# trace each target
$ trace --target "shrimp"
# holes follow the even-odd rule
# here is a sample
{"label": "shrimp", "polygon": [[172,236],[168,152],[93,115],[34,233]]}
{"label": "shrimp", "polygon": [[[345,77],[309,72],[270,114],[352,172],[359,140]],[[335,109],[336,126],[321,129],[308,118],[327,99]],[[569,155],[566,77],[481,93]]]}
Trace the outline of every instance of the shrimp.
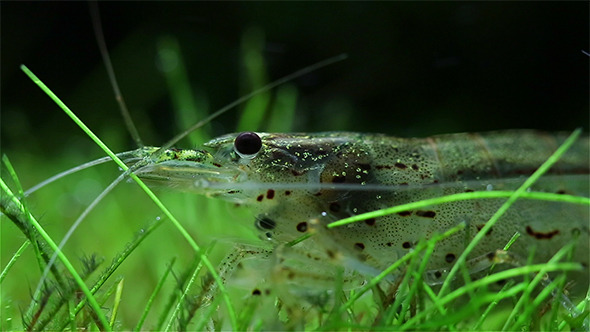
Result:
{"label": "shrimp", "polygon": [[[201,150],[167,149],[152,163],[137,170],[136,174],[149,184],[167,186],[248,206],[254,214],[254,225],[271,252],[285,250],[285,246],[306,234],[315,235],[290,247],[290,257],[299,257],[298,267],[281,264],[280,270],[287,282],[317,285],[327,279],[328,266],[344,266],[348,283],[359,285],[369,276],[376,275],[413,250],[419,243],[462,223],[466,225],[464,229],[438,242],[427,264],[424,279],[431,285],[440,284],[472,238],[476,235],[505,200],[500,198],[460,201],[368,219],[341,227],[327,228],[328,224],[344,218],[401,204],[458,193],[477,191],[516,190],[567,137],[562,133],[551,134],[529,130],[514,130],[476,134],[454,134],[420,138],[399,138],[380,135],[343,132],[285,134],[248,132],[226,135],[212,140]],[[509,249],[513,262],[525,263],[532,254],[532,263],[546,262],[560,249],[573,240],[577,241],[571,259],[585,268],[571,275],[582,291],[588,288],[589,238],[589,208],[584,205],[519,199],[486,234],[482,242],[470,253],[466,262],[469,273],[475,274],[493,265],[498,250],[503,248],[515,233],[523,234]],[[532,187],[533,191],[589,197],[589,139],[585,135]],[[397,271],[386,279],[395,282]],[[158,150],[145,147],[143,153]]]}
{"label": "shrimp", "polygon": [[[420,250],[423,243],[435,243],[431,256],[425,260],[422,277],[429,286],[437,287],[444,282],[468,244],[483,228],[505,199],[497,198],[455,202],[389,214],[338,227],[330,227],[336,221],[406,203],[458,193],[477,191],[503,191],[516,189],[565,139],[565,134],[551,134],[529,131],[509,131],[479,134],[457,134],[418,139],[406,139],[379,135],[344,132],[300,134],[242,133],[226,135],[210,141],[198,149],[182,149],[147,147],[119,154],[138,176],[151,185],[186,191],[223,200],[250,208],[253,219],[235,218],[227,221],[227,227],[251,222],[262,242],[254,246],[238,244],[219,265],[218,271],[224,281],[229,281],[248,262],[265,265],[258,275],[252,296],[274,291],[291,319],[298,314],[296,306],[323,307],[327,302],[321,297],[328,292],[335,299],[339,281],[343,290],[356,290],[376,280],[383,280],[373,293],[384,291],[397,299],[404,298],[401,279],[411,274],[413,266],[404,260]],[[472,275],[484,274],[497,262],[513,265],[547,262],[559,249],[573,243],[570,260],[584,266],[584,271],[567,274],[583,290],[588,287],[588,211],[586,206],[557,202],[519,199],[485,235],[483,240],[468,256],[465,269]],[[533,186],[533,191],[588,197],[588,137],[582,137],[554,167]],[[215,283],[208,283],[206,277],[201,298],[212,302],[217,290]],[[501,251],[515,234],[522,234],[506,252]],[[392,271],[381,279],[376,278],[385,271]],[[207,222],[201,214],[198,223]],[[198,231],[202,224],[191,224]]]}

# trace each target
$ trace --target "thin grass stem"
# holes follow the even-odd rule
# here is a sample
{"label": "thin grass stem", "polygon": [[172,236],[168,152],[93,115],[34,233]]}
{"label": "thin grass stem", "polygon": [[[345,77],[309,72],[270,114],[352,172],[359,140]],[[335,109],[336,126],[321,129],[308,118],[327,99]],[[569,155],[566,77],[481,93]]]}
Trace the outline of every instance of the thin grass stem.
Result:
{"label": "thin grass stem", "polygon": [[14,264],[26,249],[31,243],[30,240],[26,240],[12,256],[0,274],[0,285],[1,285],[8,272]]}
{"label": "thin grass stem", "polygon": [[[328,228],[343,226],[351,223],[384,216],[425,207],[439,205],[459,201],[482,199],[502,198],[511,197],[516,191],[473,191],[475,192],[460,193],[422,200],[392,207],[360,214],[333,222],[327,225]],[[524,192],[519,195],[519,199],[525,199],[560,202],[584,205],[590,205],[590,198],[571,195],[565,195],[550,193],[531,191],[533,192]]]}
{"label": "thin grass stem", "polygon": [[[508,209],[518,199],[554,164],[558,161],[561,157],[572,145],[580,135],[582,130],[579,128],[574,131],[554,153],[519,187],[485,224],[483,228],[476,234],[469,244],[463,251],[451,269],[448,276],[445,280],[439,292],[439,298],[445,294],[450,286],[450,282],[454,277],[461,265],[466,261],[467,257],[476,246],[499,219]],[[590,201],[587,197],[586,201],[590,202]]]}
{"label": "thin grass stem", "polygon": [[[204,256],[200,247],[180,223],[147,186],[140,178],[131,172],[130,176],[146,193],[171,221],[179,231],[196,253],[200,255],[203,262],[213,277],[226,304],[228,310],[228,314],[233,327],[237,326],[236,316],[230,299],[223,283],[210,261]],[[52,91],[25,66],[21,64],[21,68],[30,78],[36,84],[63,110],[96,144],[112,158],[115,163],[125,171],[130,170],[121,159],[115,154],[80,120]]]}
{"label": "thin grass stem", "polygon": [[170,273],[175,262],[176,258],[172,258],[166,269],[157,284],[146,304],[142,314],[134,330],[135,332],[141,331],[143,325],[145,321],[153,303],[156,297],[160,292],[167,278]]}
{"label": "thin grass stem", "polygon": [[124,283],[124,279],[121,279],[119,283],[117,285],[115,295],[114,304],[111,316],[110,323],[111,328],[114,328],[119,307],[121,302],[123,290]]}
{"label": "thin grass stem", "polygon": [[[91,293],[94,294],[99,290],[132,252],[158,227],[162,224],[162,217],[157,217],[155,221],[151,223],[144,229],[138,232],[136,238],[126,246],[124,250],[114,259],[112,264],[101,273],[100,276],[91,289]],[[82,299],[74,309],[77,314],[86,304],[86,299]],[[66,326],[61,326],[62,331]],[[57,310],[60,308],[56,305]]]}
{"label": "thin grass stem", "polygon": [[32,215],[24,210],[24,206],[18,201],[10,189],[6,185],[2,179],[0,179],[0,187],[12,197],[12,201],[19,210],[26,215],[28,220],[35,228],[50,247],[57,253],[60,260],[72,276],[77,284],[85,295],[91,307],[94,311],[99,321],[106,330],[110,332],[110,327],[106,318],[95,298],[73,266],[63,252],[61,252],[57,245],[44,229]]}
{"label": "thin grass stem", "polygon": [[[186,305],[185,299],[189,291],[197,278],[197,277],[203,266],[202,261],[199,261],[196,265],[187,284],[182,291],[178,300],[177,304],[172,313],[164,330],[169,332],[172,327],[174,320],[177,319],[179,314],[182,309],[183,305]],[[197,305],[200,306],[200,304]],[[186,326],[183,327],[186,328]]]}

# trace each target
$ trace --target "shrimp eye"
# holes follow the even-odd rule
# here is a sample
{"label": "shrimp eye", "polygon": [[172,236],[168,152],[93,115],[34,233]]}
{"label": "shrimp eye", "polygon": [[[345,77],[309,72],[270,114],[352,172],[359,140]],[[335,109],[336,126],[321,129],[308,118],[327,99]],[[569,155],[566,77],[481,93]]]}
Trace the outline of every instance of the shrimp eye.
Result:
{"label": "shrimp eye", "polygon": [[236,137],[234,141],[234,149],[240,157],[250,159],[254,158],[260,150],[262,146],[262,142],[260,137],[256,133],[252,132],[243,132]]}

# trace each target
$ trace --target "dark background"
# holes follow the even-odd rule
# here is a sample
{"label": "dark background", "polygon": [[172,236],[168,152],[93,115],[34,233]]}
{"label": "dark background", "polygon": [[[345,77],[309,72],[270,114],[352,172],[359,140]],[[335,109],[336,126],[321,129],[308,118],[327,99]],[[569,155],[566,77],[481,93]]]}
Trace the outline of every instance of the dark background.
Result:
{"label": "dark background", "polygon": [[[99,3],[104,32],[123,94],[147,144],[161,144],[179,131],[172,120],[174,112],[164,80],[156,65],[156,45],[161,36],[174,36],[179,40],[192,88],[201,91],[212,109],[216,109],[232,101],[242,93],[240,83],[244,75],[240,55],[241,38],[247,29],[256,27],[265,33],[264,53],[269,79],[276,79],[308,65],[341,53],[350,55],[347,60],[298,79],[294,83],[300,91],[294,131],[346,130],[384,133],[401,136],[428,135],[447,132],[480,131],[508,128],[534,128],[546,130],[571,130],[577,127],[588,129],[589,113],[589,58],[581,52],[589,47],[589,2],[494,2],[484,3],[326,2],[322,3],[214,2]],[[21,63],[26,64],[92,128],[107,140],[122,141],[121,149],[135,148],[121,120],[94,36],[87,3],[2,2],[2,148],[36,154],[59,154],[71,149],[98,150],[18,68]],[[232,111],[214,122],[215,135],[234,130],[239,111]]]}

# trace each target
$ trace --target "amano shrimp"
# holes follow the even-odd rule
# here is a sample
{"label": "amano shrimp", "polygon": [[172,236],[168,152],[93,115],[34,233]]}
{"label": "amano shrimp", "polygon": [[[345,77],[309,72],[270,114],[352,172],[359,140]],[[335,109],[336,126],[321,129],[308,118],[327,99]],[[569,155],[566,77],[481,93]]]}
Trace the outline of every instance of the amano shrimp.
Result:
{"label": "amano shrimp", "polygon": [[[280,134],[247,132],[222,136],[206,143],[204,149],[194,150],[168,149],[151,164],[135,171],[147,184],[159,184],[248,206],[255,216],[253,223],[269,249],[267,255],[279,255],[275,269],[285,283],[313,288],[334,278],[332,266],[344,266],[344,281],[352,287],[377,274],[414,249],[418,243],[462,223],[466,225],[464,229],[438,242],[427,264],[424,280],[431,285],[440,284],[463,250],[505,200],[497,198],[460,201],[394,214],[328,229],[328,223],[347,217],[419,200],[472,191],[515,190],[568,136],[563,133],[551,134],[529,130],[513,130],[475,134],[452,134],[421,138],[398,138],[381,135],[344,132]],[[547,262],[560,248],[577,239],[571,260],[584,266],[584,271],[570,274],[583,293],[588,288],[589,238],[589,208],[584,205],[521,199],[516,202],[488,232],[466,261],[469,273],[475,274],[493,265],[495,251],[503,248],[516,232],[522,234],[509,249],[512,258],[524,265],[530,257],[533,263]],[[532,187],[534,191],[589,197],[589,136],[584,136]],[[314,235],[292,246],[285,246],[307,234]],[[136,157],[153,152],[158,148],[143,148]],[[399,276],[396,271],[387,279],[394,282]]]}
{"label": "amano shrimp", "polygon": [[[227,227],[233,227],[234,223],[251,223],[263,242],[259,248],[248,248],[241,258],[233,251],[222,263],[218,271],[227,279],[240,264],[238,259],[256,256],[271,263],[271,271],[258,282],[283,289],[282,303],[313,299],[309,294],[331,289],[341,277],[344,289],[356,289],[418,247],[420,243],[460,224],[466,224],[464,229],[438,242],[427,263],[424,278],[429,285],[440,285],[470,239],[477,234],[505,199],[484,199],[456,202],[392,214],[341,227],[327,228],[328,224],[346,217],[410,202],[456,193],[516,189],[563,141],[566,134],[548,134],[530,131],[508,131],[492,133],[444,135],[421,139],[406,139],[370,134],[348,133],[280,134],[254,133],[231,134],[212,140],[201,149],[167,149],[153,160],[150,155],[159,149],[148,147],[122,154],[128,164],[147,158],[151,161],[134,172],[149,183],[209,196],[249,207],[255,216],[250,220],[227,220]],[[570,276],[584,292],[588,285],[588,208],[584,206],[562,203],[520,199],[487,234],[467,261],[468,272],[474,275],[486,270],[494,261],[494,253],[505,245],[516,232],[522,234],[508,250],[518,263],[526,264],[531,254],[533,262],[545,262],[563,246],[578,239],[571,260],[582,264],[586,270]],[[583,137],[531,190],[588,197],[588,137]],[[405,264],[385,278],[384,284],[396,284],[407,271]],[[205,220],[190,221],[196,230]]]}
{"label": "amano shrimp", "polygon": [[[264,243],[258,247],[239,246],[219,266],[219,277],[225,282],[246,258],[258,257],[270,262],[270,269],[258,282],[275,289],[293,321],[297,322],[297,307],[301,307],[304,299],[312,305],[324,306],[327,302],[320,297],[338,281],[345,290],[357,289],[405,258],[423,243],[461,225],[463,229],[439,240],[425,263],[423,278],[429,286],[443,284],[468,244],[478,234],[503,203],[505,199],[493,198],[460,201],[384,215],[341,227],[328,228],[329,224],[345,218],[402,204],[459,193],[478,191],[516,190],[568,137],[563,133],[551,134],[529,130],[513,130],[478,134],[452,134],[421,138],[399,138],[382,135],[346,132],[306,133],[262,133],[246,132],[222,136],[206,143],[202,149],[185,149],[146,147],[119,154],[135,174],[150,184],[161,185],[222,199],[249,207],[254,215],[254,225]],[[568,275],[577,285],[576,298],[588,287],[589,211],[587,205],[522,199],[516,202],[484,236],[467,258],[465,266],[467,274],[474,276],[497,263],[519,266],[546,262],[562,249],[573,244],[569,259],[583,268]],[[531,191],[589,197],[589,138],[585,136],[576,141],[551,169],[532,186]],[[383,278],[386,293],[382,305],[386,307],[395,293],[401,277],[411,272],[403,265]],[[197,308],[213,297],[220,282],[205,279]],[[507,259],[497,255],[516,234],[522,234],[510,246]],[[103,158],[72,170],[78,170],[110,159]],[[40,184],[37,188],[71,172],[67,171]],[[256,288],[251,295],[262,294]]]}

